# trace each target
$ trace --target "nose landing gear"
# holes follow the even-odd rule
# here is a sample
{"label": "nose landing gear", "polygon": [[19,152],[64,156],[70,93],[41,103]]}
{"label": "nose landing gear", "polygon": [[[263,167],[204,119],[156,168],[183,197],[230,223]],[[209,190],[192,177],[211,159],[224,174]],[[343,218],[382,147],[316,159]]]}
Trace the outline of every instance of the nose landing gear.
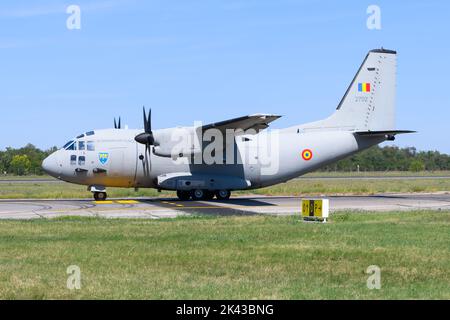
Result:
{"label": "nose landing gear", "polygon": [[103,186],[89,186],[88,189],[88,191],[92,192],[93,194],[94,199],[97,201],[105,201],[107,198],[106,188]]}
{"label": "nose landing gear", "polygon": [[107,193],[105,192],[94,192],[94,199],[97,201],[105,201],[107,198]]}

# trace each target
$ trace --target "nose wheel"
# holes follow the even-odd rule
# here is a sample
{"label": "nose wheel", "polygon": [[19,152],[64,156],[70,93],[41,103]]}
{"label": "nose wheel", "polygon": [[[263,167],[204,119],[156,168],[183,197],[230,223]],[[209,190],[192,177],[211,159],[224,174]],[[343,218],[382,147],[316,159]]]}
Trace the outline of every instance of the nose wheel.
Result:
{"label": "nose wheel", "polygon": [[94,185],[88,187],[88,191],[92,192],[93,196],[96,201],[105,201],[107,198],[106,188],[104,186]]}
{"label": "nose wheel", "polygon": [[107,198],[107,193],[105,192],[94,192],[94,199],[97,201],[105,201]]}

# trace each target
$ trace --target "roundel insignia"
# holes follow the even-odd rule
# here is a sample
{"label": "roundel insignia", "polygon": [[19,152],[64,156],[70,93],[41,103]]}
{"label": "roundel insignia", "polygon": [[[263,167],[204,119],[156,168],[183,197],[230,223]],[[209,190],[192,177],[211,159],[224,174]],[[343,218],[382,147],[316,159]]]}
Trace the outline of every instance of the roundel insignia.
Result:
{"label": "roundel insignia", "polygon": [[302,158],[306,161],[308,161],[312,159],[313,155],[312,151],[309,149],[304,149],[301,154]]}

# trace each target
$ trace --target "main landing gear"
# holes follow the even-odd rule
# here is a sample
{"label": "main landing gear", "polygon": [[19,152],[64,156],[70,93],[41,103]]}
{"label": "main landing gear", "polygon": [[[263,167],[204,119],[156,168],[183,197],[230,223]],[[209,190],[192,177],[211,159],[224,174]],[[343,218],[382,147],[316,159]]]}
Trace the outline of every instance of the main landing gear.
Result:
{"label": "main landing gear", "polygon": [[219,200],[227,200],[231,197],[231,192],[228,190],[221,190],[213,191],[200,189],[196,189],[191,191],[178,190],[177,193],[178,198],[183,201],[187,201],[191,199],[195,201],[202,200],[211,200],[215,197]]}

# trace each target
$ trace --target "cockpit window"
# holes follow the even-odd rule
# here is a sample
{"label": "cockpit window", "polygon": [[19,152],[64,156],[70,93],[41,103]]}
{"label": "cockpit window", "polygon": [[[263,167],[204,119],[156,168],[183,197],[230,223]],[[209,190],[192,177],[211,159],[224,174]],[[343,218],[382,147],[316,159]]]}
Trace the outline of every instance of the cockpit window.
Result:
{"label": "cockpit window", "polygon": [[85,149],[85,141],[79,141],[78,144],[78,150],[84,151]]}
{"label": "cockpit window", "polygon": [[68,142],[61,148],[64,149],[65,149],[74,142],[73,140]]}
{"label": "cockpit window", "polygon": [[82,138],[86,135],[83,134],[80,135],[75,138],[80,139]]}
{"label": "cockpit window", "polygon": [[77,150],[77,146],[75,142],[73,141],[70,142],[65,145],[68,146],[63,149],[67,150]]}
{"label": "cockpit window", "polygon": [[95,134],[95,132],[94,131],[90,131],[86,133],[86,136],[91,136]]}

